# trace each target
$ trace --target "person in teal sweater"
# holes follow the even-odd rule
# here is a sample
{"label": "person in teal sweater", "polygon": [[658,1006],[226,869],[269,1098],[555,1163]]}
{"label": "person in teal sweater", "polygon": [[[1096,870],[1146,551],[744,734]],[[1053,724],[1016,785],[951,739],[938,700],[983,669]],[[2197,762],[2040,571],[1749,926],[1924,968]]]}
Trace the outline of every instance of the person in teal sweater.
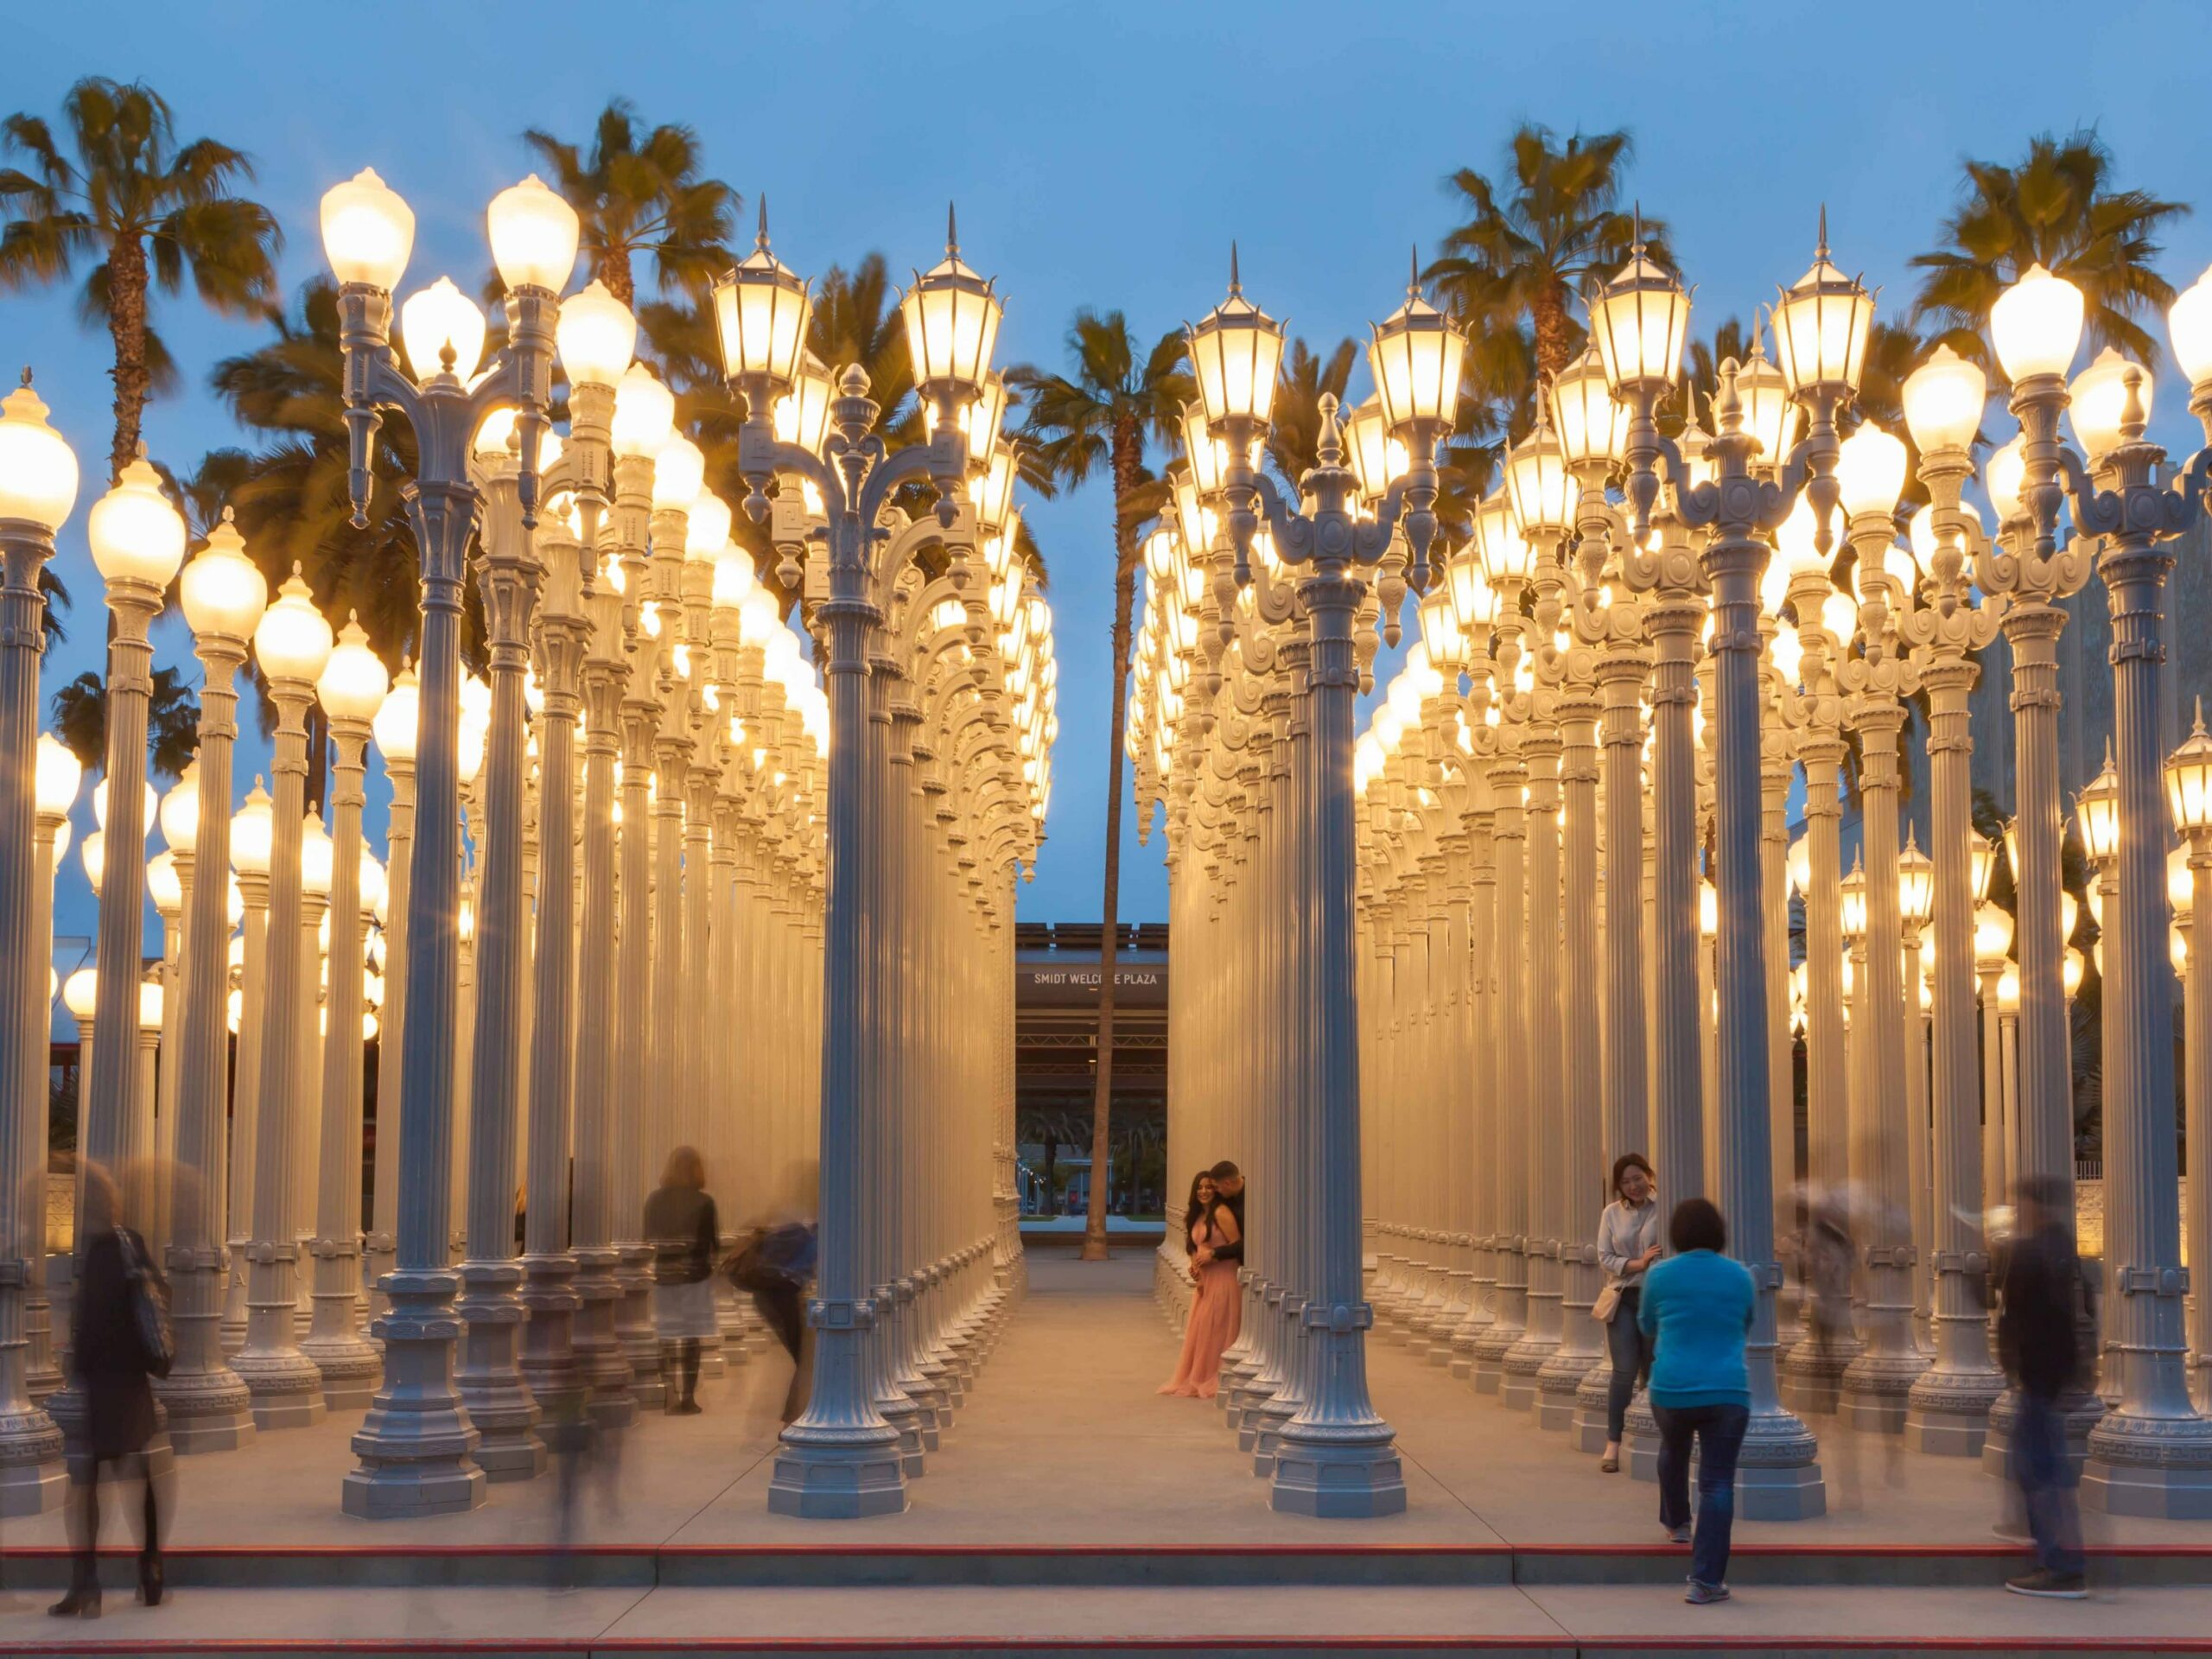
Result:
{"label": "person in teal sweater", "polygon": [[[1719,1211],[1706,1198],[1688,1198],[1675,1205],[1668,1225],[1672,1255],[1648,1271],[1637,1317],[1643,1332],[1656,1340],[1648,1394],[1661,1434],[1658,1469],[1662,1522],[1675,1541],[1693,1545],[1687,1600],[1699,1605],[1728,1599],[1726,1575],[1732,1529],[1735,1471],[1749,1417],[1750,1399],[1745,1345],[1758,1299],[1752,1277],[1741,1264],[1725,1255],[1727,1230]],[[1699,1498],[1694,1534],[1690,1522],[1688,1477],[1693,1440],[1699,1452]]]}

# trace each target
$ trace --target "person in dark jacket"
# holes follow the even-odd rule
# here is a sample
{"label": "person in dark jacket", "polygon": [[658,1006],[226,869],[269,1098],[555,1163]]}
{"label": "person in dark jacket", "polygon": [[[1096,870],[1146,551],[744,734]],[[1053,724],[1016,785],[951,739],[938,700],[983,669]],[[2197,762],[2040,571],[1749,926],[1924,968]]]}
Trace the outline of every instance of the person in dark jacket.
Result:
{"label": "person in dark jacket", "polygon": [[2035,1548],[2036,1570],[2007,1580],[2007,1590],[2026,1595],[2080,1600],[2087,1592],[2075,1491],[2078,1475],[2068,1450],[2061,1396],[2082,1385],[2086,1355],[2079,1325],[2086,1284],[2073,1230],[2069,1194],[2064,1183],[2039,1176],[2021,1183],[2017,1230],[2001,1282],[1999,1338],[2002,1363],[2021,1396],[2013,1442],[2013,1463]]}
{"label": "person in dark jacket", "polygon": [[659,1187],[646,1199],[643,1232],[653,1249],[654,1312],[667,1387],[665,1410],[668,1414],[697,1414],[701,1409],[695,1398],[703,1339],[718,1332],[710,1277],[720,1245],[715,1200],[707,1193],[703,1160],[695,1147],[679,1145],[670,1154]]}
{"label": "person in dark jacket", "polygon": [[1238,1167],[1232,1160],[1222,1160],[1211,1169],[1218,1202],[1229,1210],[1236,1223],[1235,1242],[1215,1248],[1213,1260],[1233,1262],[1241,1267],[1244,1262],[1244,1242],[1249,1236],[1245,1223],[1245,1184]]}
{"label": "person in dark jacket", "polygon": [[142,1236],[123,1224],[118,1187],[105,1168],[88,1162],[82,1172],[78,1257],[71,1315],[73,1382],[84,1398],[84,1441],[73,1448],[72,1469],[80,1491],[70,1591],[48,1611],[56,1617],[99,1618],[102,1595],[98,1580],[99,1479],[102,1465],[117,1463],[119,1473],[136,1471],[143,1491],[143,1525],[138,1594],[148,1606],[159,1605],[164,1590],[156,1494],[145,1453],[159,1424],[149,1379],[154,1370],[133,1307],[133,1279],[144,1274],[166,1302],[167,1290]]}

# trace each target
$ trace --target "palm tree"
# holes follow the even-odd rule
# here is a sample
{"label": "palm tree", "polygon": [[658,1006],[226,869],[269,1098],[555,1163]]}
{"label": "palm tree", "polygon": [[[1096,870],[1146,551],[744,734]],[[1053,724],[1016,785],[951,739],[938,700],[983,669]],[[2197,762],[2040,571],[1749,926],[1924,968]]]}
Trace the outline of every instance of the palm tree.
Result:
{"label": "palm tree", "polygon": [[741,198],[719,179],[702,178],[699,137],[688,125],[664,124],[642,131],[632,104],[619,98],[609,102],[596,121],[588,161],[580,149],[536,128],[524,134],[525,143],[554,173],[556,187],[582,218],[581,251],[590,260],[594,276],[624,304],[635,307],[633,257],[642,252],[653,256],[658,292],[681,289],[699,295],[734,262],[726,246]]}
{"label": "palm tree", "polygon": [[[1446,181],[1472,216],[1445,237],[1442,254],[1426,269],[1450,310],[1478,340],[1496,332],[1528,332],[1531,348],[1525,365],[1510,353],[1491,365],[1501,376],[1532,369],[1537,384],[1557,376],[1582,349],[1584,329],[1571,315],[1571,300],[1594,278],[1602,279],[1624,261],[1638,235],[1637,219],[1618,209],[1633,141],[1626,130],[1569,137],[1562,147],[1551,130],[1534,124],[1522,125],[1508,144],[1511,176],[1504,191],[1482,173],[1462,167]],[[1644,219],[1641,236],[1654,261],[1669,265],[1662,222]],[[1477,393],[1523,399],[1534,385],[1503,378]]]}
{"label": "palm tree", "polygon": [[[199,708],[196,694],[182,683],[180,669],[173,666],[155,669],[148,708],[147,740],[149,767],[156,774],[175,780],[188,763],[197,748]],[[90,771],[99,772],[105,765],[107,687],[103,675],[89,671],[57,690],[50,702],[56,738]]]}
{"label": "palm tree", "polygon": [[1360,353],[1353,339],[1341,340],[1325,359],[1317,355],[1302,338],[1293,338],[1285,352],[1271,410],[1270,425],[1266,440],[1268,457],[1283,480],[1295,489],[1300,477],[1318,463],[1321,398],[1325,395],[1344,402],[1351,372]]}
{"label": "palm tree", "polygon": [[2094,129],[2078,129],[2062,139],[2049,132],[2031,138],[2025,158],[2012,166],[1967,159],[1960,207],[1942,226],[1944,245],[1912,259],[1926,273],[1911,315],[1942,325],[1944,342],[1986,365],[1996,361],[1986,340],[1990,309],[2004,290],[2037,263],[2078,285],[2086,298],[2083,342],[2093,350],[2110,346],[2147,365],[2156,359],[2152,334],[2135,320],[2147,307],[2163,312],[2175,291],[2152,267],[2162,247],[2155,238],[2164,226],[2190,211],[2185,204],[2161,200],[2144,191],[2113,188],[2114,156]]}
{"label": "palm tree", "polygon": [[1071,376],[1021,365],[1007,372],[1008,385],[1025,398],[1025,417],[1018,435],[1033,446],[1046,477],[1074,486],[1103,469],[1114,493],[1115,603],[1098,1034],[1091,1137],[1094,1169],[1081,1260],[1106,1259],[1105,1203],[1109,1143],[1125,707],[1131,645],[1135,579],[1141,558],[1139,530],[1147,512],[1157,512],[1157,493],[1147,493],[1147,445],[1170,441],[1193,386],[1182,368],[1184,336],[1173,329],[1141,353],[1122,312],[1077,311],[1067,338]]}
{"label": "palm tree", "polygon": [[0,123],[0,143],[29,159],[32,171],[0,168],[0,199],[11,215],[0,234],[0,287],[19,290],[62,279],[92,261],[79,302],[81,315],[108,328],[113,343],[114,422],[111,475],[119,474],[138,450],[144,408],[151,395],[175,383],[175,362],[148,318],[149,288],[176,295],[188,270],[200,299],[220,312],[243,315],[264,306],[275,288],[274,256],[283,241],[274,217],[262,205],[230,194],[234,183],[254,176],[246,155],[208,138],[178,144],[168,105],[143,84],[90,76],[77,82],[64,99],[63,113],[73,157],[64,156],[46,119],[21,112]]}

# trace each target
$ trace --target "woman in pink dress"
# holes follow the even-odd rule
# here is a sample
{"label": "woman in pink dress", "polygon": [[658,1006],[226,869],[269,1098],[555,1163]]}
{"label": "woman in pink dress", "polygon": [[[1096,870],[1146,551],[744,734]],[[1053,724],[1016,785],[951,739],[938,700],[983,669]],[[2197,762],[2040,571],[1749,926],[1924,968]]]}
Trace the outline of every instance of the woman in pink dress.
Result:
{"label": "woman in pink dress", "polygon": [[1226,1205],[1218,1204],[1211,1173],[1202,1171],[1193,1182],[1186,1215],[1186,1243],[1196,1292],[1176,1371],[1158,1393],[1211,1400],[1217,1394],[1220,1357],[1237,1338],[1242,1313],[1235,1262],[1215,1261],[1216,1249],[1235,1243],[1240,1238],[1236,1221]]}

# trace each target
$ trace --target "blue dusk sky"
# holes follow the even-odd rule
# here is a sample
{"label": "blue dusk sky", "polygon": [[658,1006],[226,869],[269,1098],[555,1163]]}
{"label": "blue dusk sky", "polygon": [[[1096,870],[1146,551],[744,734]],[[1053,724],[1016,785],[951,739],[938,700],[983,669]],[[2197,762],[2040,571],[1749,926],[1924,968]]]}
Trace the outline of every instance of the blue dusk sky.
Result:
{"label": "blue dusk sky", "polygon": [[[2211,207],[2212,102],[2204,97],[2201,7],[2157,0],[1968,7],[1940,3],[1456,5],[1062,3],[703,5],[185,3],[69,3],[10,7],[0,109],[55,116],[67,86],[86,73],[147,79],[172,102],[181,136],[213,136],[252,153],[258,194],[284,223],[286,291],[322,268],[315,204],[329,184],[372,165],[410,200],[419,224],[406,291],[447,272],[470,288],[487,267],[483,204],[530,167],[518,135],[533,125],[581,141],[610,97],[697,129],[711,173],[772,202],[778,252],[802,273],[881,250],[898,272],[937,258],[948,200],[957,200],[964,256],[1007,296],[1000,361],[1058,365],[1077,308],[1122,308],[1147,339],[1203,312],[1221,295],[1233,236],[1249,295],[1323,350],[1397,305],[1409,244],[1428,255],[1455,219],[1443,181],[1463,165],[1497,174],[1516,123],[1634,133],[1633,194],[1671,224],[1675,251],[1698,292],[1694,330],[1750,310],[1804,270],[1823,202],[1838,262],[1885,288],[1884,315],[1909,303],[1911,255],[1931,245],[1969,156],[2010,162],[2034,133],[2094,123],[2117,155],[2123,183]],[[1096,918],[1100,910],[1112,608],[1109,499],[1102,484],[1029,508],[1049,566],[1063,671],[1051,835],[1020,909],[1031,920]],[[82,531],[110,432],[107,340],[79,326],[71,290],[0,298],[0,362],[29,364],[87,475],[60,559],[79,604],[45,674],[48,691],[99,660],[103,622]],[[179,298],[156,306],[187,384],[149,412],[151,453],[182,470],[237,435],[204,385],[210,365],[264,336]],[[1141,850],[1126,813],[1122,916],[1164,919],[1166,888],[1157,846]],[[2212,213],[2175,226],[2162,263],[2178,287],[2212,263]],[[88,937],[93,906],[73,851],[59,893],[58,931]],[[2196,439],[2168,362],[2154,435],[2177,447]],[[181,624],[159,632],[157,661],[190,662]],[[372,783],[371,823],[380,835],[382,785]]]}

